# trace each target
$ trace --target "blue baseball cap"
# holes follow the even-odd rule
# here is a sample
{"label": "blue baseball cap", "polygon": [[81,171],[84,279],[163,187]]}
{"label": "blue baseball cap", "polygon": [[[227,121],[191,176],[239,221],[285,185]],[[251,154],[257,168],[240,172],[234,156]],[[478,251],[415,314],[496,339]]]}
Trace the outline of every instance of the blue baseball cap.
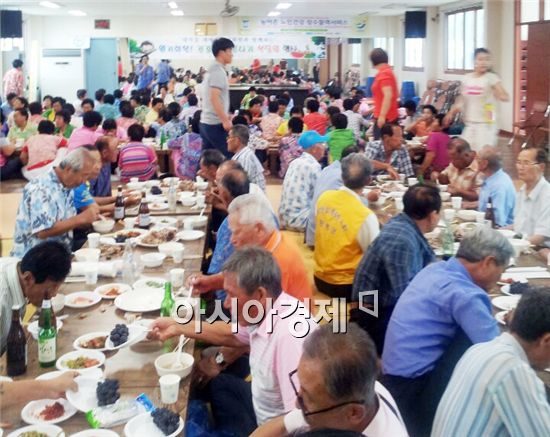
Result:
{"label": "blue baseball cap", "polygon": [[303,133],[299,138],[298,143],[304,150],[309,148],[319,143],[326,143],[329,139],[329,135],[321,136],[318,132],[314,130],[310,130]]}

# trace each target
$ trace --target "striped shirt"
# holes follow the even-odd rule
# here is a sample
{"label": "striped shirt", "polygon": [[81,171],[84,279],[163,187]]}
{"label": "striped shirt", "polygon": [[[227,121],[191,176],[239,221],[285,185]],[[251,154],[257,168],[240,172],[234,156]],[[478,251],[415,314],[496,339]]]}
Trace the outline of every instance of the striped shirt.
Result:
{"label": "striped shirt", "polygon": [[142,143],[133,142],[126,145],[120,150],[118,163],[121,173],[121,181],[126,182],[132,177],[138,177],[140,181],[150,180],[156,171],[156,162],[157,160],[155,151],[150,147]]}
{"label": "striped shirt", "polygon": [[527,356],[518,341],[510,333],[503,333],[492,341],[472,346],[464,355],[457,365],[439,405],[432,428],[432,437],[447,436],[550,436],[550,405],[546,398],[544,385],[530,366]]}
{"label": "striped shirt", "polygon": [[257,184],[261,189],[265,191],[266,186],[265,179],[263,172],[264,170],[262,165],[256,156],[254,152],[249,146],[244,147],[233,156],[232,159],[240,163],[243,168],[247,174],[249,179],[251,183]]}

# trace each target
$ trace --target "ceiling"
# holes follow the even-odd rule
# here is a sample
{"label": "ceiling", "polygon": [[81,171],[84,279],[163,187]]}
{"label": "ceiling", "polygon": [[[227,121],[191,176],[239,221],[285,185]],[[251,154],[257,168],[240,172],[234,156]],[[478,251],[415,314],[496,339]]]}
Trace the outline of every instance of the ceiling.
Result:
{"label": "ceiling", "polygon": [[[60,5],[60,9],[50,9],[39,5],[40,1],[24,0],[1,0],[3,9],[15,9],[22,10],[24,14],[58,16],[68,16],[68,10],[81,10],[89,16],[99,18],[109,18],[115,16],[171,16],[167,0],[93,0],[89,1],[75,0],[66,0],[54,1]],[[365,13],[372,15],[399,15],[408,10],[451,3],[456,0],[346,0],[342,1],[328,0],[283,0],[292,3],[292,7],[281,12],[281,16],[305,16],[350,17]],[[225,0],[176,0],[180,10],[184,10],[185,16],[209,16],[218,15],[224,6]],[[241,7],[238,16],[251,16],[266,17],[269,11],[274,10],[278,0],[232,0],[230,4]]]}

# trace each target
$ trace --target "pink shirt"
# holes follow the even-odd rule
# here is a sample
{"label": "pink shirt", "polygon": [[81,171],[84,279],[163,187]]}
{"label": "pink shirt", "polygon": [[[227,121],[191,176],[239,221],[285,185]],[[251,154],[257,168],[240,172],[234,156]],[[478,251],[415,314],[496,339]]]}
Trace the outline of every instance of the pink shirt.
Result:
{"label": "pink shirt", "polygon": [[24,87],[24,75],[22,71],[16,68],[12,68],[6,72],[3,79],[4,85],[4,97],[8,94],[13,92],[18,96],[22,96]]}
{"label": "pink shirt", "polygon": [[283,121],[282,117],[275,113],[269,113],[263,117],[260,123],[260,127],[262,130],[262,134],[263,138],[269,141],[273,141],[276,134],[278,128]]}
{"label": "pink shirt", "polygon": [[83,126],[74,130],[69,140],[68,150],[71,151],[81,146],[91,144],[91,145],[95,144],[96,140],[101,137],[101,133],[98,133],[97,130],[93,130],[87,127]]}
{"label": "pink shirt", "polygon": [[[128,140],[125,130],[117,126],[116,133],[115,135],[117,139],[125,141]],[[104,128],[100,127],[96,131],[102,135],[107,135],[103,129]]]}
{"label": "pink shirt", "polygon": [[450,164],[450,159],[448,153],[447,145],[450,140],[449,135],[443,132],[431,132],[428,137],[426,150],[430,151],[435,153],[435,157],[432,163],[433,170],[440,172],[446,168]]}
{"label": "pink shirt", "polygon": [[28,138],[22,150],[28,150],[28,158],[27,169],[32,170],[32,169],[41,167],[55,160],[58,148],[67,146],[67,142],[65,138],[56,135],[38,134]]}
{"label": "pink shirt", "polygon": [[[244,344],[250,345],[250,365],[252,380],[252,396],[257,422],[260,425],[272,418],[283,414],[295,408],[296,396],[289,379],[289,373],[296,369],[302,353],[302,346],[307,334],[316,329],[317,325],[309,315],[309,312],[303,304],[295,298],[283,292],[273,304],[272,313],[267,315],[263,322],[258,326],[238,326],[238,332],[235,337]],[[300,339],[293,335],[293,325],[299,331],[310,328]]]}
{"label": "pink shirt", "polygon": [[116,122],[117,126],[122,129],[124,130],[125,136],[127,136],[127,131],[130,126],[134,124],[139,124],[138,120],[134,118],[120,117],[116,120]]}

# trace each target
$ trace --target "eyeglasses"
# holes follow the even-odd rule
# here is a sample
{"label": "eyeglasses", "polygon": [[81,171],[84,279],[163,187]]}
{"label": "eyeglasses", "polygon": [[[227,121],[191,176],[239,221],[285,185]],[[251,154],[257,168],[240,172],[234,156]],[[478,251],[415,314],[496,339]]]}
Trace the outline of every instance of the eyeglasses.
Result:
{"label": "eyeglasses", "polygon": [[294,391],[300,408],[304,416],[309,416],[324,413],[341,407],[346,405],[353,404],[364,404],[365,400],[363,399],[351,401],[343,402],[330,407],[314,411],[308,411],[304,403],[302,396],[300,396],[293,380],[293,376],[297,373],[297,368],[295,370],[289,373],[289,379],[292,387]]}
{"label": "eyeglasses", "polygon": [[520,166],[523,167],[528,166],[532,166],[539,165],[539,163],[530,161],[519,161],[519,160],[515,162],[516,166]]}

